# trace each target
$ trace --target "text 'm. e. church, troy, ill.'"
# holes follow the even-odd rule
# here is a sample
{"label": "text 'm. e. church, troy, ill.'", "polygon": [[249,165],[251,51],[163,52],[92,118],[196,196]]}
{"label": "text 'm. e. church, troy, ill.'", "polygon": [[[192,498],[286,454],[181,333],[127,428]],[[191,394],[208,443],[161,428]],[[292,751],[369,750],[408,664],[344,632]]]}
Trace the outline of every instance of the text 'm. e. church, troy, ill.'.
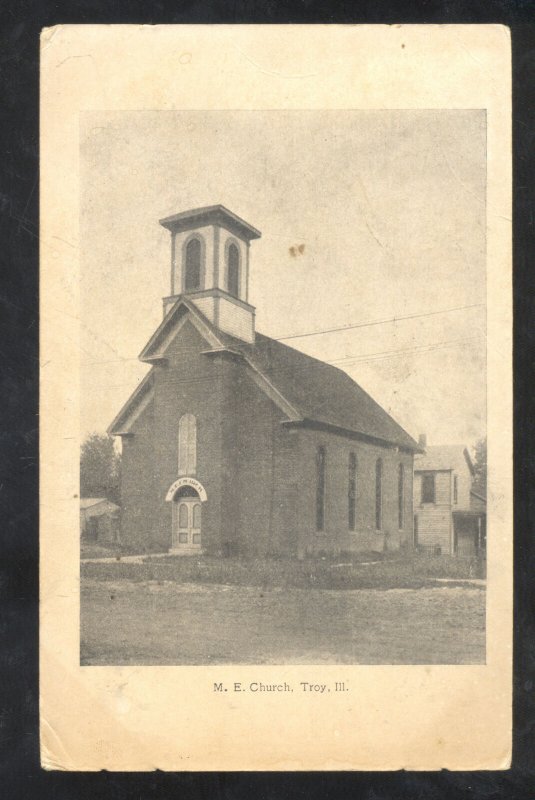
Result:
{"label": "text 'm. e. church, troy, ill.'", "polygon": [[421,448],[348,374],[255,331],[255,309],[249,302],[250,245],[261,233],[221,205],[186,211],[160,221],[171,233],[171,294],[163,299],[163,320],[138,358],[152,367],[108,429],[110,434],[122,437],[122,544],[141,551],[259,556],[277,555],[295,557],[324,552],[395,549],[413,542],[413,457]]}

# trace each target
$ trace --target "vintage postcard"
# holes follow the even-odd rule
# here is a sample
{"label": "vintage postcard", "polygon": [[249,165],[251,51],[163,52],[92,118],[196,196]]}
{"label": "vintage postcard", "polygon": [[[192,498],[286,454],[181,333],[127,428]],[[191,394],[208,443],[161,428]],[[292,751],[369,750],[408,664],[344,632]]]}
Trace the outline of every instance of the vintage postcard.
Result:
{"label": "vintage postcard", "polygon": [[509,31],[502,26],[59,26],[42,33],[41,754],[44,768],[67,770],[283,770],[506,769],[511,755],[512,523],[511,280],[511,111]]}

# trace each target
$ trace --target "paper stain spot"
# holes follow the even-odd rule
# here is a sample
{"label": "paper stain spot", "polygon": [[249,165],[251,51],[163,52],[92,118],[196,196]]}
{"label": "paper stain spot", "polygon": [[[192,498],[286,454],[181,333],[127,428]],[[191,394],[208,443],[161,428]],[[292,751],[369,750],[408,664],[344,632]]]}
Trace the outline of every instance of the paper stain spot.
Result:
{"label": "paper stain spot", "polygon": [[192,56],[191,52],[184,52],[180,54],[179,59],[179,63],[183,65],[188,64],[192,61]]}
{"label": "paper stain spot", "polygon": [[289,248],[289,250],[290,256],[294,258],[304,254],[305,248],[305,244],[303,243],[304,244],[294,245]]}

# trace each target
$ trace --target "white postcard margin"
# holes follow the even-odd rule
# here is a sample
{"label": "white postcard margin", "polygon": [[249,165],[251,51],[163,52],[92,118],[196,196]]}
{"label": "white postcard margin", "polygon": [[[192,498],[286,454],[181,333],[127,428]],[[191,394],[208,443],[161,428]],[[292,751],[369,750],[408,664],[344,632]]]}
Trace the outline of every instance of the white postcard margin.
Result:
{"label": "white postcard margin", "polygon": [[[510,38],[508,29],[499,25],[454,26],[66,26],[48,29],[42,33],[41,132],[41,586],[40,625],[41,758],[44,768],[66,770],[289,770],[506,769],[511,759],[512,545],[511,104]],[[488,129],[488,533],[487,662],[485,666],[370,666],[80,667],[79,662],[79,290],[79,113],[92,110],[187,109],[278,109],[486,108]],[[299,695],[214,695],[214,680],[348,681],[351,693],[311,698]]]}

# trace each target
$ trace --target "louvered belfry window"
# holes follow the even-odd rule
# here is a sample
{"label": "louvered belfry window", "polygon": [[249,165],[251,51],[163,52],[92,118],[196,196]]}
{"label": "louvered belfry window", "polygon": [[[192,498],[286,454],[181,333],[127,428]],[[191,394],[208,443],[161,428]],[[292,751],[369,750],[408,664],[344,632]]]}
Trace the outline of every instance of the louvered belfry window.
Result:
{"label": "louvered belfry window", "polygon": [[237,298],[239,294],[239,250],[235,244],[231,243],[228,248],[228,293]]}
{"label": "louvered belfry window", "polygon": [[201,241],[197,238],[193,238],[188,243],[186,247],[185,280],[184,287],[186,291],[189,291],[201,288]]}
{"label": "louvered belfry window", "polygon": [[196,417],[192,414],[188,413],[183,415],[179,421],[178,442],[178,475],[194,475],[196,471]]}

